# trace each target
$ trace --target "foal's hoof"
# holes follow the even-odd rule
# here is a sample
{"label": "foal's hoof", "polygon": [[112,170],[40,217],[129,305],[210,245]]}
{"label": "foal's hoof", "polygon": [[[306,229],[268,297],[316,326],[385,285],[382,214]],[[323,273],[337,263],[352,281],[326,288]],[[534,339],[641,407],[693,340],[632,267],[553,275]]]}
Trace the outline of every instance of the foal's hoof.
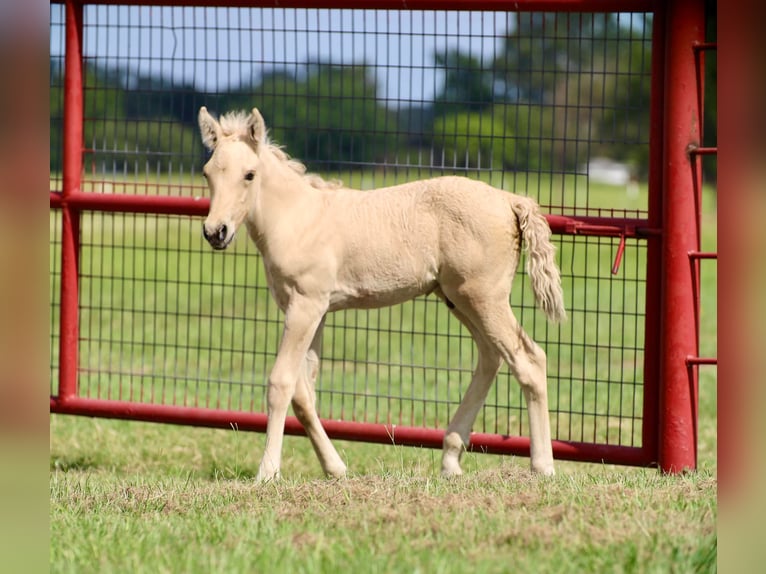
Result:
{"label": "foal's hoof", "polygon": [[279,472],[271,474],[267,474],[259,472],[255,478],[255,484],[263,484],[277,482],[280,480],[281,476]]}
{"label": "foal's hoof", "polygon": [[548,462],[546,463],[532,463],[531,468],[532,472],[544,476],[555,476],[555,471],[554,466],[552,462]]}
{"label": "foal's hoof", "polygon": [[341,464],[340,466],[336,466],[324,469],[326,476],[331,479],[342,479],[346,478],[347,473],[347,469],[345,465]]}
{"label": "foal's hoof", "polygon": [[459,462],[462,454],[465,450],[467,442],[463,440],[457,432],[449,432],[444,436],[442,458],[442,477],[449,478],[462,475],[463,473]]}
{"label": "foal's hoof", "polygon": [[442,469],[442,477],[445,479],[455,479],[463,475],[462,469],[458,469],[457,471],[450,471]]}
{"label": "foal's hoof", "polygon": [[457,477],[463,475],[462,469],[457,461],[452,460],[443,460],[441,473],[443,478],[450,478]]}

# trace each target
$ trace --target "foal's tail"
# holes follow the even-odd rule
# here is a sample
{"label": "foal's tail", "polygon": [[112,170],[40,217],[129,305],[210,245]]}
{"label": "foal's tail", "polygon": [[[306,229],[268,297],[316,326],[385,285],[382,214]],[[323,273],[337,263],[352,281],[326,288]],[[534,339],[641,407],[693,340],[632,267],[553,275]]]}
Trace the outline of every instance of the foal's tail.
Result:
{"label": "foal's tail", "polygon": [[550,240],[551,230],[546,220],[539,210],[538,204],[529,198],[516,196],[512,200],[512,208],[517,217],[521,235],[524,240],[527,253],[526,268],[536,300],[550,321],[563,321],[566,317],[561,284],[560,272],[555,261],[555,247]]}

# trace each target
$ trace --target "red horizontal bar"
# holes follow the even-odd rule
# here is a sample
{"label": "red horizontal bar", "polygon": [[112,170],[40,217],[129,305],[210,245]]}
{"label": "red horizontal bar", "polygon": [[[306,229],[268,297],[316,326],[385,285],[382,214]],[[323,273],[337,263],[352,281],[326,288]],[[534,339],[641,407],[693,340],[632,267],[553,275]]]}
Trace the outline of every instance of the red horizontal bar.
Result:
{"label": "red horizontal bar", "polygon": [[710,358],[696,357],[688,356],[686,360],[687,365],[717,365],[718,363],[717,358]]}
{"label": "red horizontal bar", "polygon": [[693,49],[698,52],[706,50],[717,50],[717,42],[701,42],[693,45]]}
{"label": "red horizontal bar", "polygon": [[[208,198],[201,198],[154,195],[108,194],[75,191],[67,195],[66,199],[58,192],[50,191],[50,208],[59,208],[66,204],[84,210],[168,214],[203,216],[208,213],[210,203]],[[559,234],[567,234],[634,238],[659,235],[661,230],[649,227],[646,219],[625,219],[609,217],[545,215],[553,232]]]}
{"label": "red horizontal bar", "polygon": [[717,155],[718,151],[717,147],[696,147],[689,150],[689,154],[693,156],[698,155]]}
{"label": "red horizontal bar", "polygon": [[[227,429],[236,428],[243,431],[266,432],[267,414],[188,407],[72,397],[65,399],[51,396],[50,401],[50,412],[54,413],[141,421]],[[322,423],[329,436],[334,439],[441,449],[444,435],[443,430],[382,424],[331,420],[323,419]],[[553,441],[554,456],[559,459],[586,462],[640,466],[646,466],[655,462],[640,448],[615,445],[605,445],[560,441]],[[470,450],[494,454],[506,454],[529,456],[529,438],[480,433],[472,433]],[[285,433],[289,435],[306,436],[303,427],[295,417],[287,417]]]}
{"label": "red horizontal bar", "polygon": [[427,10],[508,11],[518,12],[531,11],[566,12],[654,12],[659,4],[657,0],[478,0],[294,0],[273,0],[267,1],[227,0],[94,0],[81,2],[81,4],[126,5],[232,7],[312,8],[416,10]]}
{"label": "red horizontal bar", "polygon": [[717,259],[717,253],[713,252],[709,252],[689,251],[688,256],[692,259]]}
{"label": "red horizontal bar", "polygon": [[649,227],[649,221],[645,219],[608,217],[576,216],[546,215],[547,220],[551,228],[555,233],[564,234],[636,238],[662,235],[662,229]]}
{"label": "red horizontal bar", "polygon": [[207,215],[210,203],[208,198],[181,197],[175,196],[92,193],[75,191],[68,194],[65,198],[57,192],[50,192],[50,206],[56,208],[66,204],[82,210],[145,213],[188,215]]}

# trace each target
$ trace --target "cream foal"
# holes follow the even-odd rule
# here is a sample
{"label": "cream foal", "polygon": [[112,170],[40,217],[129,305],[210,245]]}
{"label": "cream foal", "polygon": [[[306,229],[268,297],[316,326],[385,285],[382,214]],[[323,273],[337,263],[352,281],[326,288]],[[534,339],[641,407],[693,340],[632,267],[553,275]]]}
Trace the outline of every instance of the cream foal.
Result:
{"label": "cream foal", "polygon": [[268,416],[265,453],[259,467],[258,481],[279,477],[285,421],[290,403],[309,438],[327,476],[342,477],[347,469],[322,427],[316,410],[314,385],[317,378],[322,327],[327,312],[350,308],[371,308],[394,305],[431,292],[440,297],[471,333],[478,348],[478,362],[470,384],[446,432],[443,444],[442,471],[445,476],[461,475],[460,456],[469,443],[472,425],[504,360],[522,387],[529,414],[531,470],[547,475],[554,474],[548,407],[545,353],[523,330],[509,307],[511,283],[519,262],[522,240],[527,250],[527,270],[537,302],[550,320],[565,319],[560,277],[547,223],[533,200],[499,190],[480,182],[460,177],[442,177],[363,192],[304,173],[306,168],[268,140],[266,127],[260,112],[225,114],[218,123],[203,106],[198,114],[202,141],[213,152],[203,171],[213,198],[202,233],[214,249],[226,249],[243,222],[262,256],[271,293],[285,316],[283,335],[267,386]]}

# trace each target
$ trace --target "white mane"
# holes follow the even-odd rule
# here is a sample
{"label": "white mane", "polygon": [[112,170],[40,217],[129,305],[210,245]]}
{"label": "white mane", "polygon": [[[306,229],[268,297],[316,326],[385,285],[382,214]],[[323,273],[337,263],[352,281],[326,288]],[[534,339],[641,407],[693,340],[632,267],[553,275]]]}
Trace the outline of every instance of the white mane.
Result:
{"label": "white mane", "polygon": [[[271,141],[266,130],[265,142],[272,154],[294,171],[302,176],[309,185],[317,189],[335,189],[343,187],[343,183],[339,180],[326,180],[317,174],[310,173],[306,173],[307,167],[301,162],[292,158],[285,152],[281,146]],[[247,137],[247,123],[250,113],[243,111],[236,111],[230,112],[220,117],[219,123],[224,136],[236,136]]]}

